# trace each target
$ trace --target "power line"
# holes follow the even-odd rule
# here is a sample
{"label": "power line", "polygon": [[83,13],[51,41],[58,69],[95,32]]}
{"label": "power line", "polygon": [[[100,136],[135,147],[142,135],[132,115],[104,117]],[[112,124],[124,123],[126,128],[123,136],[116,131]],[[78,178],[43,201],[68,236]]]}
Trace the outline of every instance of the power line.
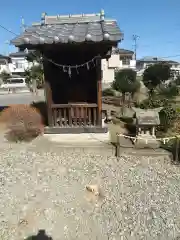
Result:
{"label": "power line", "polygon": [[10,33],[16,36],[18,36],[18,34],[17,34],[5,27],[0,24],[0,27]]}

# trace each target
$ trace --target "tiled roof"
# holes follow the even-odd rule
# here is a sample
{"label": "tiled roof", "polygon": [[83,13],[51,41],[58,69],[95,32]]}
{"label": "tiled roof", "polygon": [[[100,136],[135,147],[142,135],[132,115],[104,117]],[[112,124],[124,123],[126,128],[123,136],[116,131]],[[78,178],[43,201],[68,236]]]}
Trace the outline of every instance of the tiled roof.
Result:
{"label": "tiled roof", "polygon": [[112,53],[117,54],[128,54],[132,55],[135,53],[133,51],[125,49],[120,49],[122,48],[118,49],[120,48],[114,48],[112,51]]}
{"label": "tiled roof", "polygon": [[162,59],[164,58],[154,57],[145,57],[136,61],[139,62],[162,62],[174,64],[180,64],[177,62],[172,60],[164,59],[166,58]]}
{"label": "tiled roof", "polygon": [[18,51],[20,52],[17,52],[9,54],[9,57],[26,57],[27,55],[27,53],[22,51]]}
{"label": "tiled roof", "polygon": [[61,43],[67,43],[71,42],[80,43],[87,41],[97,42],[108,41],[115,42],[119,42],[123,37],[117,24],[116,20],[110,20],[102,18],[102,15],[98,14],[85,15],[80,15],[56,16],[45,16],[42,23],[37,24],[37,23],[26,29],[24,33],[11,41],[15,46],[32,45],[46,44]]}
{"label": "tiled roof", "polygon": [[10,57],[6,56],[0,54],[0,59],[3,59],[8,60],[9,58]]}
{"label": "tiled roof", "polygon": [[6,56],[0,54],[0,64],[3,65],[8,63],[6,62],[11,62],[11,61],[10,57]]}
{"label": "tiled roof", "polygon": [[158,125],[160,124],[159,113],[162,109],[163,108],[156,108],[152,110],[149,109],[147,110],[142,109],[138,108],[133,108],[133,110],[134,110],[136,114],[136,118],[139,125]]}

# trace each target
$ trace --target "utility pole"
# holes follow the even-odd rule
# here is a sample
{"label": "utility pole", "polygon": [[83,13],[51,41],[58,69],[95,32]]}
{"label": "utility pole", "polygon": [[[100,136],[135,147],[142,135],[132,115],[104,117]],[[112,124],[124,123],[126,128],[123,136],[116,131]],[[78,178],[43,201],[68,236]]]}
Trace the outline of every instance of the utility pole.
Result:
{"label": "utility pole", "polygon": [[9,44],[10,44],[8,40],[4,42],[5,46],[5,48],[4,55],[7,56],[8,56],[9,52],[8,50],[10,50],[8,48]]}
{"label": "utility pole", "polygon": [[23,17],[21,19],[21,27],[23,33],[25,30],[25,21]]}
{"label": "utility pole", "polygon": [[133,44],[134,47],[134,51],[135,59],[136,61],[137,53],[137,41],[139,37],[138,35],[134,34],[133,36],[134,46]]}

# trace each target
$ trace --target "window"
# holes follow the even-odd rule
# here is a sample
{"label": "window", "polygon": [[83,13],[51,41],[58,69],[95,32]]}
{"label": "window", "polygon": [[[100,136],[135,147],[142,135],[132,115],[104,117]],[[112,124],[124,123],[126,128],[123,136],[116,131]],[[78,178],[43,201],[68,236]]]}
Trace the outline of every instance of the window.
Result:
{"label": "window", "polygon": [[130,65],[130,62],[131,58],[129,57],[123,57],[125,56],[121,57],[120,55],[120,60],[122,61],[122,65]]}
{"label": "window", "polygon": [[14,84],[15,83],[24,83],[24,80],[22,79],[10,79],[6,82]]}
{"label": "window", "polygon": [[23,68],[23,65],[25,65],[21,62],[16,62],[15,64],[16,68]]}

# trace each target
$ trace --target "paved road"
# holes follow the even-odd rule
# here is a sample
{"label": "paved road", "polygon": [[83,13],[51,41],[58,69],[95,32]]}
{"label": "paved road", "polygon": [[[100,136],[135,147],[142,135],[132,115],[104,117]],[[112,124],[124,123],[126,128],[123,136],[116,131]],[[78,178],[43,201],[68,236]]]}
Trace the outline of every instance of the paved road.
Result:
{"label": "paved road", "polygon": [[42,94],[44,94],[42,90],[38,92],[38,96],[35,96],[31,93],[22,93],[10,94],[6,94],[0,95],[0,106],[3,107],[1,106],[6,106],[14,104],[29,104],[34,101],[40,101],[44,100],[44,95]]}

